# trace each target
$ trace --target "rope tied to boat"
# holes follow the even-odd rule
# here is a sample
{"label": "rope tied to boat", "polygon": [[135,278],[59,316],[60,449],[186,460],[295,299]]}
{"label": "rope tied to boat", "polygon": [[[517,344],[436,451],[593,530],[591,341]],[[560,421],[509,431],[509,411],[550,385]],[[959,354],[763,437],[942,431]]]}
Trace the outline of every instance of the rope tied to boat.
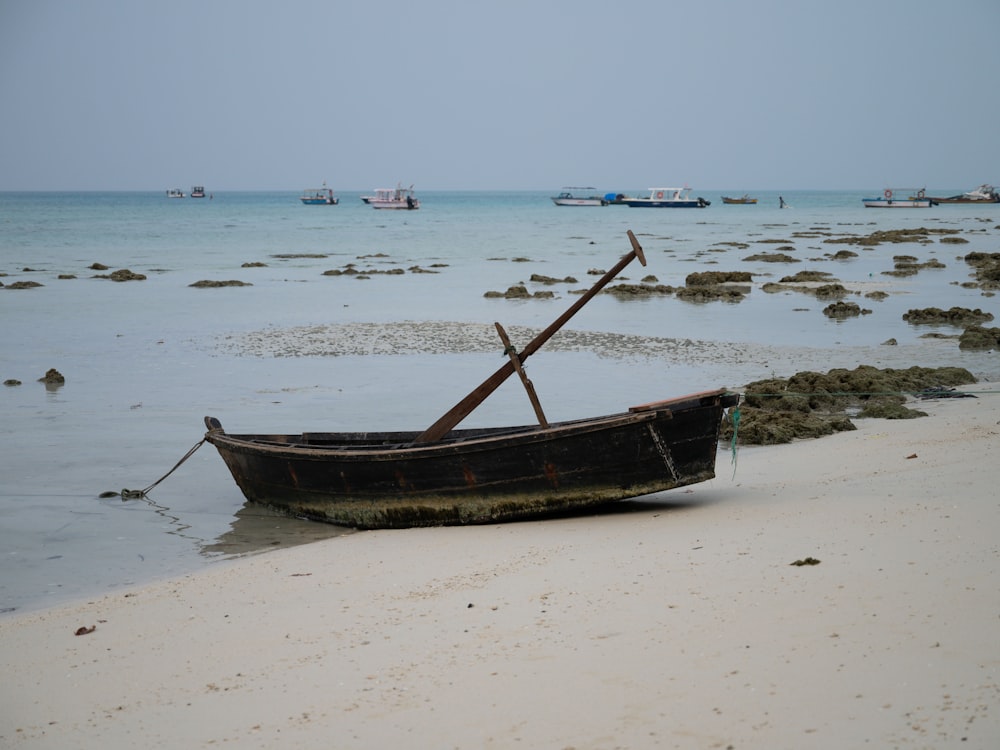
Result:
{"label": "rope tied to boat", "polygon": [[153,489],[168,477],[199,449],[206,439],[202,438],[199,442],[192,447],[174,466],[171,470],[147,487],[141,490],[136,490],[122,489],[120,493],[112,492],[105,492],[100,495],[101,498],[119,495],[123,501],[137,499],[147,498],[147,493]]}
{"label": "rope tied to boat", "polygon": [[730,411],[730,416],[733,426],[733,434],[731,440],[731,453],[732,455],[731,462],[733,466],[733,476],[735,479],[738,457],[738,446],[737,441],[739,425],[741,416],[739,407],[738,405]]}

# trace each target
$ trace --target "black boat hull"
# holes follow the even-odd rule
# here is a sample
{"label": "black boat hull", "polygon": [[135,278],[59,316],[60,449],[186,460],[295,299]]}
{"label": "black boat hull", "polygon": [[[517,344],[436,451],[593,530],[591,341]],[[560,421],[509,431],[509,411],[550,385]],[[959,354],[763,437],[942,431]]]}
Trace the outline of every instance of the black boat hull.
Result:
{"label": "black boat hull", "polygon": [[297,516],[364,529],[487,523],[527,518],[598,505],[713,479],[723,410],[738,403],[740,396],[719,390],[633,408],[622,414],[550,425],[452,431],[442,440],[427,444],[413,443],[418,433],[316,433],[296,435],[227,435],[216,419],[206,416],[206,440],[215,446],[247,499]]}

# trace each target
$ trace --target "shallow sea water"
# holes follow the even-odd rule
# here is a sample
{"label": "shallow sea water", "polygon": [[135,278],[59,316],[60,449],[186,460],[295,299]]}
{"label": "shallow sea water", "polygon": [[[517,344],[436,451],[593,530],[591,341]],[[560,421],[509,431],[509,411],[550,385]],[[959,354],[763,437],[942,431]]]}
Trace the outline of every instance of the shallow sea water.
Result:
{"label": "shallow sea water", "polygon": [[[792,209],[778,210],[777,194],[761,193],[758,206],[724,206],[717,191],[702,191],[713,203],[707,210],[554,207],[544,192],[419,193],[424,205],[416,212],[375,211],[347,192],[335,207],[302,207],[293,193],[216,193],[211,200],[169,200],[157,193],[0,193],[0,283],[33,280],[44,286],[22,290],[0,288],[3,335],[0,378],[23,381],[1,389],[4,447],[0,455],[0,611],[30,609],[195,570],[219,560],[351,531],[282,517],[248,506],[212,447],[204,446],[141,501],[99,497],[102,492],[144,488],[164,475],[203,436],[203,415],[217,416],[230,431],[298,432],[303,430],[424,429],[503,363],[492,321],[502,322],[519,348],[548,326],[630,248],[625,230],[632,229],[645,249],[647,268],[633,262],[621,276],[679,286],[692,271],[743,270],[754,273],[753,291],[740,303],[691,304],[670,296],[630,300],[599,294],[526,364],[550,420],[592,416],[705,388],[739,386],[764,377],[866,363],[884,367],[957,365],[989,381],[1000,378],[1000,354],[959,352],[955,338],[924,339],[929,331],[956,336],[958,329],[909,326],[901,317],[909,308],[963,306],[1000,314],[996,298],[962,287],[972,270],[960,259],[973,250],[1000,252],[1000,206],[942,206],[927,210],[880,211],[861,208],[862,193],[784,193]],[[852,291],[889,291],[884,302],[851,296],[872,314],[839,322],[824,317],[821,302],[800,292],[765,293],[760,285],[804,269],[829,271]],[[958,230],[968,244],[908,243],[869,249],[823,243],[827,237],[920,226]],[[529,423],[535,418],[519,384],[511,379],[467,419],[464,425]],[[903,253],[945,264],[903,279],[884,275]],[[554,299],[490,300],[483,295],[522,282],[532,291],[554,291]],[[118,283],[96,277],[94,262],[147,275],[146,280]],[[784,247],[802,262],[776,264],[743,259]],[[189,286],[200,279],[248,281],[252,286],[202,289]],[[51,367],[65,375],[66,385],[52,389],[36,381]],[[377,272],[364,279],[323,274],[350,266]],[[576,280],[549,285],[529,282],[532,274]],[[849,261],[833,261],[828,256],[845,247],[859,253]]]}

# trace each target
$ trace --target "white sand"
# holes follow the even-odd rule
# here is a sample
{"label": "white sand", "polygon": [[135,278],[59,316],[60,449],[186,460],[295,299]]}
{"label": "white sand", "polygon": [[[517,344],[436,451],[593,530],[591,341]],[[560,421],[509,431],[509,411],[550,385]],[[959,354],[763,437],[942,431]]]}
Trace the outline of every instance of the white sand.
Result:
{"label": "white sand", "polygon": [[[785,446],[741,450],[735,477],[727,453],[720,454],[716,480],[629,505],[627,512],[532,523],[360,533],[227,563],[203,573],[73,605],[0,619],[0,746],[15,748],[770,748],[1000,748],[1000,394],[983,393],[979,399],[945,399],[919,404],[931,417],[906,421],[860,420],[858,431]],[[818,565],[790,565],[811,556]]]}

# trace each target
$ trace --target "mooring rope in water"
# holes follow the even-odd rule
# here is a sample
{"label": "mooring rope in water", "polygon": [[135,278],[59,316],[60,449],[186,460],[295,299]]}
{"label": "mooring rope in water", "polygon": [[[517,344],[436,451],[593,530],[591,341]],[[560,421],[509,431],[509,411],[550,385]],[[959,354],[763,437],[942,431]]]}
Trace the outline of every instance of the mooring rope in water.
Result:
{"label": "mooring rope in water", "polygon": [[175,465],[173,468],[160,478],[144,489],[140,490],[136,490],[122,489],[120,493],[110,492],[101,493],[101,497],[111,497],[120,494],[122,500],[140,499],[147,498],[147,493],[154,488],[168,477],[199,449],[206,439],[202,438],[199,442],[192,447]]}

